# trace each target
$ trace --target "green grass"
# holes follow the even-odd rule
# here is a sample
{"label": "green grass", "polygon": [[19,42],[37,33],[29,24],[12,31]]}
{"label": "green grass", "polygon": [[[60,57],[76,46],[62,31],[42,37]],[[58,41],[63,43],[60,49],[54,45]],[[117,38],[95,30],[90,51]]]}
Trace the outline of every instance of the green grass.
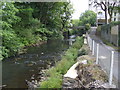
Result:
{"label": "green grass", "polygon": [[102,39],[103,43],[111,47],[120,52],[120,47],[118,47],[112,44],[106,40]]}
{"label": "green grass", "polygon": [[55,67],[50,68],[46,73],[47,77],[48,76],[47,80],[44,81],[40,83],[40,88],[61,88],[62,86],[62,77],[68,70],[75,62],[76,59],[78,55],[78,50],[82,47],[83,43],[83,37],[78,37],[77,36],[76,41],[66,52],[64,56],[62,56],[62,60],[56,63],[55,66]]}

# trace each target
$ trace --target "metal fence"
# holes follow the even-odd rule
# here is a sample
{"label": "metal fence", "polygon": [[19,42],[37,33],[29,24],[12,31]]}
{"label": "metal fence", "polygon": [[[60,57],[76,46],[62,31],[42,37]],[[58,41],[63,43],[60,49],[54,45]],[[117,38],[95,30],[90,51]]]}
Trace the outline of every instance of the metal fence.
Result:
{"label": "metal fence", "polygon": [[118,78],[119,80],[118,73],[118,52],[116,52],[113,50],[108,49],[108,47],[102,43],[98,42],[97,40],[93,39],[87,34],[87,41],[91,51],[92,51],[92,56],[93,54],[96,58],[96,64],[99,64],[101,67],[107,74],[109,78],[109,85],[112,85],[113,77],[115,81],[114,83],[117,87],[118,85]]}

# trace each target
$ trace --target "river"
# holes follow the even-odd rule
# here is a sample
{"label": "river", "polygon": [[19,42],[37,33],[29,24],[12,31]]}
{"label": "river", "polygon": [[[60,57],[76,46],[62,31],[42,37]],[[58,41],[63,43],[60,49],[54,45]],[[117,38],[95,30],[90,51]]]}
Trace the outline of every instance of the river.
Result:
{"label": "river", "polygon": [[61,59],[61,57],[68,48],[69,46],[67,41],[57,40],[51,40],[46,43],[39,46],[29,47],[27,48],[27,52],[23,54],[13,57],[8,58],[2,61],[2,81],[3,85],[6,85],[6,88],[27,88],[27,85],[25,80],[31,81],[31,77],[34,76],[35,79],[38,80],[38,75],[39,77],[38,73],[41,72],[42,69],[46,69],[55,64],[55,62]]}

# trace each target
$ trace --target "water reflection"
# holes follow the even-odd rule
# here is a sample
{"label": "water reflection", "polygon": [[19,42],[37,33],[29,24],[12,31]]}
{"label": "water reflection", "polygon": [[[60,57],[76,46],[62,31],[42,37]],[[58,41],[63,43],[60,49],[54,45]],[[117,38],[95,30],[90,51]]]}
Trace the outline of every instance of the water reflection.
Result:
{"label": "water reflection", "polygon": [[3,64],[3,74],[2,72],[3,76],[3,85],[8,85],[5,87],[10,88],[27,88],[26,80],[28,81],[32,81],[33,78],[37,80],[38,80],[42,77],[38,75],[42,74],[40,73],[42,69],[44,69],[48,68],[53,65],[55,64],[55,62],[61,59],[61,55],[64,54],[64,51],[67,50],[68,46],[68,42],[64,41],[57,40],[55,41],[49,41],[45,44],[42,45],[38,47],[39,46],[35,47],[29,47],[27,51],[27,53],[19,55],[15,57],[13,57],[6,59],[2,62]]}

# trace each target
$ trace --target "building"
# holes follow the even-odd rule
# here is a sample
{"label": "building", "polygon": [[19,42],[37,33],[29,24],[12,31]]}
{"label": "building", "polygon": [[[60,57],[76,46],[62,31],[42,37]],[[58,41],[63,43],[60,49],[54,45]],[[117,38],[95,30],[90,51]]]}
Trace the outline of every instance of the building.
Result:
{"label": "building", "polygon": [[[97,25],[100,25],[105,24],[105,12],[102,10],[100,6],[95,6],[95,3],[94,3],[96,0],[88,0],[88,10],[91,10],[93,11],[97,14],[97,18],[96,22],[97,20]],[[120,19],[120,14],[116,11],[114,10],[112,17],[112,21],[119,21]],[[110,3],[116,2],[116,4],[117,6],[120,2],[119,0],[114,1],[116,0],[103,0],[105,3],[105,1],[112,2]],[[108,12],[107,14],[108,18],[107,16],[108,20],[109,23],[109,17],[110,19]],[[97,0],[97,3],[98,2],[102,1],[101,0]]]}
{"label": "building", "polygon": [[112,17],[112,21],[120,21],[120,13],[118,11],[114,10],[113,13]]}

